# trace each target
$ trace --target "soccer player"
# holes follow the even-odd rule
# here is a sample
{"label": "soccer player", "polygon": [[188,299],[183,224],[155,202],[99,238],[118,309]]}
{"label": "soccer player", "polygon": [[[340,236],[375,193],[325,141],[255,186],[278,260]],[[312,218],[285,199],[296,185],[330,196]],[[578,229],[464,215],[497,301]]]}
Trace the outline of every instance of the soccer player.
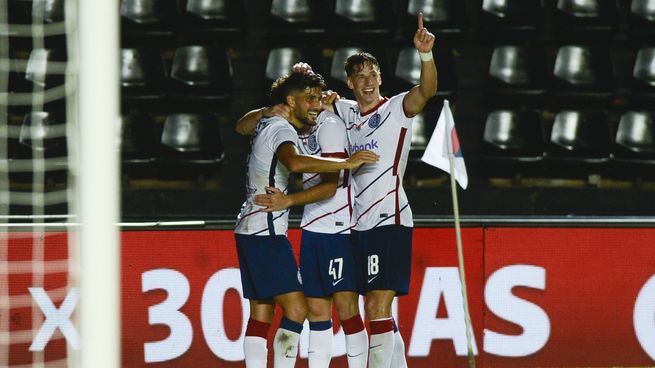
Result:
{"label": "soccer player", "polygon": [[267,212],[253,202],[255,195],[266,193],[266,187],[276,187],[286,189],[290,172],[305,172],[324,173],[356,168],[365,163],[377,162],[377,155],[369,151],[352,156],[347,159],[321,158],[300,154],[297,147],[298,131],[306,125],[314,125],[321,108],[321,92],[325,84],[320,74],[293,73],[278,79],[271,88],[271,100],[273,104],[286,103],[290,108],[289,121],[275,116],[260,120],[251,141],[251,152],[247,158],[248,167],[246,187],[246,200],[240,212],[235,229],[235,235],[244,296],[250,303],[250,314],[244,344],[247,368],[265,368],[267,359],[266,336],[274,315],[275,303],[281,306],[283,317],[274,339],[274,368],[291,367],[295,366],[299,336],[308,309],[302,292],[298,269],[286,234],[288,226],[288,210]]}
{"label": "soccer player", "polygon": [[[350,188],[348,184],[348,174],[304,174],[303,176],[303,191],[286,195],[278,188],[266,187],[268,194],[256,195],[253,203],[267,207],[266,212],[282,210],[294,205],[304,205],[303,217],[301,222],[302,234],[300,257],[300,268],[308,309],[308,318],[310,327],[309,342],[309,368],[328,368],[331,358],[333,333],[331,316],[333,301],[345,333],[347,357],[349,368],[366,368],[368,352],[368,337],[359,311],[354,259],[349,241],[351,205]],[[307,125],[299,130],[300,136],[298,148],[304,154],[326,157],[347,158],[347,138],[344,122],[334,114],[324,110],[318,117],[316,126]],[[288,116],[288,106],[281,104],[248,112],[237,124],[236,129],[240,134],[252,134],[257,119],[270,115]]]}
{"label": "soccer player", "polygon": [[370,324],[369,368],[391,367],[394,347],[401,344],[400,335],[394,333],[394,323],[391,312],[393,297],[407,294],[411,275],[412,230],[413,226],[412,213],[402,185],[412,134],[412,118],[422,111],[428,100],[436,94],[437,72],[432,53],[435,37],[423,25],[423,16],[418,14],[418,27],[412,40],[421,58],[421,71],[419,84],[407,91],[389,98],[381,96],[379,87],[382,83],[379,64],[375,57],[367,53],[352,54],[345,62],[348,86],[353,92],[356,101],[340,99],[334,103],[334,110],[346,123],[350,145],[350,155],[364,149],[376,152],[381,158],[376,164],[362,166],[352,172],[354,192],[354,210],[352,219],[351,240],[354,248],[359,281],[360,293],[366,294],[365,311]]}

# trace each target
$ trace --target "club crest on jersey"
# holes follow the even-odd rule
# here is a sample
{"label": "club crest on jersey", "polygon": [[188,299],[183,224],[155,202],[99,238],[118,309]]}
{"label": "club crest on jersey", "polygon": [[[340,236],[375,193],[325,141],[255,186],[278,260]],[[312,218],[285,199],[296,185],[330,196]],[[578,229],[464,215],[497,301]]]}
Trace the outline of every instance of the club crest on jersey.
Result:
{"label": "club crest on jersey", "polygon": [[376,112],[370,119],[369,117],[368,123],[369,127],[375,129],[373,128],[377,128],[380,124],[380,115]]}
{"label": "club crest on jersey", "polygon": [[310,151],[314,151],[318,148],[317,139],[315,135],[313,134],[309,136],[307,144]]}

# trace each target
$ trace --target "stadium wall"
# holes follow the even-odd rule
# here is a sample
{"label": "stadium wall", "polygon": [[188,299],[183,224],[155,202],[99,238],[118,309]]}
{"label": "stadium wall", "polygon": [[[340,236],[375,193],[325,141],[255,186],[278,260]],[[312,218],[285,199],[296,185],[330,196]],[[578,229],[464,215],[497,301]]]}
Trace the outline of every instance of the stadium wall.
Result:
{"label": "stadium wall", "polygon": [[[471,314],[478,367],[630,367],[655,366],[655,228],[607,228],[483,227],[463,228],[463,240]],[[122,367],[243,366],[242,342],[248,310],[247,302],[241,298],[239,271],[232,232],[228,230],[142,230],[122,232]],[[404,338],[410,367],[466,367],[466,337],[458,275],[455,236],[452,228],[416,228],[414,234],[413,272],[410,294],[394,303],[394,314]],[[31,355],[30,346],[43,346],[47,356],[55,358],[65,352],[63,341],[76,337],[70,332],[62,334],[67,317],[50,310],[42,327],[56,323],[55,333],[37,344],[27,341],[12,347],[11,364],[26,363]],[[61,233],[48,233],[46,261],[66,259],[66,235]],[[31,258],[20,244],[29,242],[29,234],[12,232],[10,239],[10,262]],[[334,367],[347,367],[342,329],[335,318]],[[31,277],[10,275],[10,293],[27,294]],[[60,309],[65,296],[56,282],[46,283],[45,292],[56,307]],[[21,330],[20,321],[29,322],[29,307],[12,311],[12,330]],[[305,328],[301,343],[299,367],[306,367],[307,336]],[[292,244],[299,244],[300,232],[294,229],[289,232]],[[57,280],[59,276],[54,274],[46,280]]]}

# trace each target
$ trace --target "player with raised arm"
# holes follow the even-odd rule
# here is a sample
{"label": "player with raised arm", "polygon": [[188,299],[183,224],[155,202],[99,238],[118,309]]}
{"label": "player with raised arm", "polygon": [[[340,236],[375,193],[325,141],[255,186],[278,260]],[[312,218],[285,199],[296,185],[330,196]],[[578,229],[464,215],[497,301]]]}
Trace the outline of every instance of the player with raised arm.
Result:
{"label": "player with raised arm", "polygon": [[281,306],[283,317],[274,338],[274,368],[293,367],[296,360],[299,337],[308,310],[302,290],[298,269],[290,244],[286,236],[288,225],[288,211],[265,212],[264,208],[253,203],[255,195],[267,193],[265,187],[279,187],[286,191],[290,172],[334,172],[358,167],[365,163],[377,162],[377,155],[371,152],[364,152],[360,155],[354,155],[347,159],[321,158],[303,155],[298,150],[298,130],[307,125],[314,125],[321,108],[321,92],[325,83],[319,74],[293,73],[278,79],[271,88],[271,99],[274,104],[285,103],[291,108],[289,121],[278,117],[263,118],[259,121],[251,141],[251,151],[247,159],[248,167],[246,189],[246,200],[240,212],[235,229],[235,233],[244,297],[250,301],[250,313],[244,346],[247,367],[266,368],[267,353],[266,336],[274,315],[275,303]]}
{"label": "player with raised arm", "polygon": [[[375,57],[367,53],[352,54],[345,62],[348,86],[353,92],[356,102],[340,99],[334,103],[334,110],[346,123],[350,145],[350,153],[354,154],[362,149],[369,149],[379,154],[380,160],[375,164],[362,166],[352,172],[355,205],[352,220],[351,238],[355,253],[360,289],[366,297],[365,308],[371,331],[369,354],[369,368],[392,367],[392,356],[394,361],[398,359],[398,353],[394,353],[394,345],[403,344],[399,334],[395,334],[391,308],[394,297],[404,295],[408,292],[411,272],[412,236],[413,221],[412,214],[402,183],[411,141],[413,117],[423,109],[428,100],[436,94],[437,72],[432,53],[435,37],[423,25],[423,16],[418,14],[418,27],[412,40],[421,60],[420,83],[408,91],[389,98],[381,96],[379,89],[382,82],[379,64]],[[393,363],[394,367],[404,364],[404,351],[401,352],[402,361]]]}
{"label": "player with raised arm", "polygon": [[[279,188],[267,187],[269,194],[256,195],[253,203],[267,207],[266,211],[279,211],[294,205],[304,205],[303,217],[301,222],[302,234],[300,257],[300,268],[308,309],[308,318],[310,327],[308,360],[310,368],[325,368],[329,366],[332,349],[332,307],[333,301],[345,333],[347,359],[350,368],[365,368],[367,360],[368,351],[368,337],[359,310],[354,261],[349,240],[350,217],[352,209],[348,173],[303,174],[303,191],[286,195]],[[344,122],[330,111],[324,111],[319,114],[316,125],[306,125],[298,130],[300,134],[298,148],[304,154],[326,157],[346,158],[347,138]],[[267,114],[289,116],[289,106],[280,104],[248,112],[237,124],[236,129],[240,134],[252,134],[257,120]],[[311,68],[294,68],[294,70],[305,72]],[[336,95],[331,95],[332,101]]]}

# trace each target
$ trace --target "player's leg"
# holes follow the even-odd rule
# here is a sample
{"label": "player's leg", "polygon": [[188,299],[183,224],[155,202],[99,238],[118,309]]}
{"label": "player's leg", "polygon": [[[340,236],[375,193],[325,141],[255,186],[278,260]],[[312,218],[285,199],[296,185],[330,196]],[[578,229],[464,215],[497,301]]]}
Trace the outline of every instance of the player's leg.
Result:
{"label": "player's leg", "polygon": [[340,291],[333,294],[333,298],[335,307],[345,334],[347,359],[349,368],[362,368],[366,367],[368,355],[368,335],[361,317],[358,304],[359,298],[359,294],[352,291]]}
{"label": "player's leg", "polygon": [[303,328],[303,324],[307,314],[307,307],[304,295],[300,290],[280,295],[274,298],[276,303],[281,307],[283,316],[274,338],[274,368],[291,368],[295,366],[297,357],[300,334]]}
{"label": "player's leg", "polygon": [[303,283],[303,287],[308,307],[308,317],[310,328],[308,354],[308,362],[310,368],[328,367],[331,359],[333,331],[332,326],[332,301],[329,293],[326,288],[331,286],[331,277],[328,270],[330,261],[325,256],[325,251],[333,234],[317,233],[303,230],[301,239],[300,260],[300,267]]}
{"label": "player's leg", "polygon": [[250,300],[250,318],[247,325],[244,342],[244,346],[245,364],[247,368],[266,368],[267,364],[267,335],[274,316],[274,311],[275,303],[271,298],[264,300]]}
{"label": "player's leg", "polygon": [[396,292],[392,290],[371,290],[366,293],[365,309],[368,320],[369,318],[371,332],[369,354],[369,367],[374,368],[387,368],[391,366],[391,362],[395,345],[393,323],[391,312],[391,305]]}
{"label": "player's leg", "polygon": [[308,308],[308,317],[310,329],[309,340],[308,362],[309,368],[326,368],[329,366],[332,354],[332,344],[333,334],[331,314],[332,310],[332,300],[328,297],[306,297]]}

